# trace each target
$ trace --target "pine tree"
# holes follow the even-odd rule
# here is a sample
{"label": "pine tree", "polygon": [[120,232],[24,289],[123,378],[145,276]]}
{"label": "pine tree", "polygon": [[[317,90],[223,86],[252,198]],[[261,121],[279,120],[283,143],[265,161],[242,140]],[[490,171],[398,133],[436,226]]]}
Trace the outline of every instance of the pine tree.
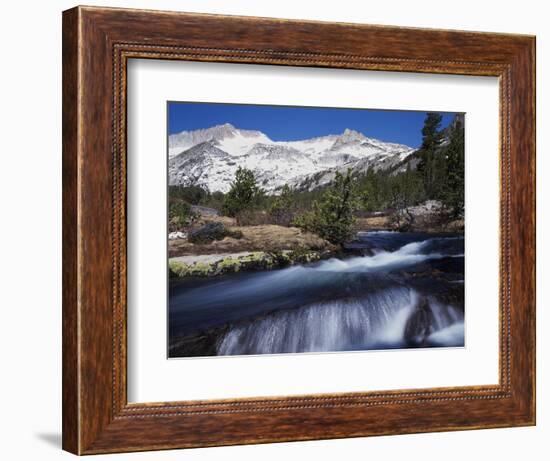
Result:
{"label": "pine tree", "polygon": [[453,217],[458,217],[464,214],[464,188],[465,184],[464,177],[465,173],[464,156],[464,128],[461,122],[457,120],[454,125],[451,132],[449,145],[445,149],[446,163],[446,178],[443,199],[444,204],[449,208]]}
{"label": "pine tree", "polygon": [[411,206],[421,202],[424,196],[424,189],[422,179],[418,173],[412,170],[410,164],[409,164],[406,171],[395,176],[393,179],[392,189],[393,201],[391,205],[394,208],[403,208]]}
{"label": "pine tree", "polygon": [[422,140],[422,149],[430,152],[434,151],[439,145],[442,139],[442,133],[440,129],[442,118],[441,114],[433,112],[429,112],[431,113],[427,113],[422,130],[423,139]]}
{"label": "pine tree", "polygon": [[231,188],[224,198],[223,211],[226,215],[234,217],[239,213],[246,210],[250,210],[259,200],[262,194],[261,190],[258,186],[253,172],[251,170],[240,167],[236,170],[235,179],[231,184]]}
{"label": "pine tree", "polygon": [[444,136],[440,129],[442,118],[441,114],[430,112],[426,116],[422,130],[422,137],[423,135],[422,145],[419,151],[420,162],[417,167],[423,178],[424,186],[427,197],[431,199],[439,198],[443,184],[443,179],[445,172],[445,160],[444,156],[439,155],[438,149]]}
{"label": "pine tree", "polygon": [[288,226],[291,223],[294,211],[293,194],[291,189],[286,183],[282,189],[280,195],[274,199],[269,208],[268,213],[276,224]]}
{"label": "pine tree", "polygon": [[369,168],[365,176],[361,193],[361,203],[364,210],[369,212],[379,210],[382,204],[382,192],[379,174],[375,173],[373,168]]}
{"label": "pine tree", "polygon": [[324,192],[320,200],[313,202],[313,210],[299,217],[294,223],[298,226],[315,233],[332,243],[341,245],[348,241],[353,235],[355,220],[354,212],[356,211],[358,204],[357,195],[350,168],[345,175],[336,172],[334,181]]}

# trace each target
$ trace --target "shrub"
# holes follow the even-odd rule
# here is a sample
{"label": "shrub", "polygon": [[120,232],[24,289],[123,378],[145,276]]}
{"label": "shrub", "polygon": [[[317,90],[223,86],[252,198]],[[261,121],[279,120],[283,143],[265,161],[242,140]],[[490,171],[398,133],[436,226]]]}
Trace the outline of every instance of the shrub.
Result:
{"label": "shrub", "polygon": [[268,211],[272,223],[284,226],[289,226],[293,220],[294,210],[293,195],[289,186],[285,185],[282,189],[281,194],[273,200]]}
{"label": "shrub", "polygon": [[177,199],[172,199],[169,204],[169,221],[168,226],[170,232],[178,231],[186,227],[193,225],[195,221],[199,218],[199,215],[193,211],[190,205],[185,201]]}
{"label": "shrub", "polygon": [[345,176],[338,172],[336,172],[335,178],[330,187],[325,190],[320,200],[313,203],[313,210],[303,214],[294,219],[294,224],[303,229],[317,234],[332,243],[341,245],[350,240],[354,233],[354,228],[355,220],[354,213],[358,206],[357,196],[351,174],[350,169]]}
{"label": "shrub", "polygon": [[242,238],[242,232],[238,231],[232,231],[226,228],[222,222],[212,222],[206,224],[200,228],[190,232],[188,236],[188,241],[195,244],[205,244],[210,243],[216,240],[221,240],[226,237],[230,237],[238,239]]}

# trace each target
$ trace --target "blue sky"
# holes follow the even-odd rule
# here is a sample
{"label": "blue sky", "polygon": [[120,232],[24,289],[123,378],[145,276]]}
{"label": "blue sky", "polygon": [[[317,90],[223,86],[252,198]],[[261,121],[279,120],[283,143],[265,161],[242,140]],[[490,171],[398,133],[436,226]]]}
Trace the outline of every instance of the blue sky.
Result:
{"label": "blue sky", "polygon": [[[200,129],[229,122],[237,128],[262,131],[274,141],[287,141],[304,139],[331,134],[340,134],[347,128],[359,131],[368,137],[376,138],[384,141],[401,143],[414,147],[420,147],[422,137],[421,132],[426,112],[410,111],[326,108],[259,105],[200,103],[168,102],[168,130],[170,134],[188,130]],[[442,113],[443,118],[442,127],[447,126],[456,113]]]}

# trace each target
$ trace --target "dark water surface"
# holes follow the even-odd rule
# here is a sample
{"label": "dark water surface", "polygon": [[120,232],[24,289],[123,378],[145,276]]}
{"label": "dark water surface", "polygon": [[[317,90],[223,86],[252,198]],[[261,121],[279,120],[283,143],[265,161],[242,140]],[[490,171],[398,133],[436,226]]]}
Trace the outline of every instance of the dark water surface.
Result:
{"label": "dark water surface", "polygon": [[240,273],[211,278],[189,278],[171,284],[169,292],[169,357],[233,355],[342,351],[397,348],[451,346],[464,346],[464,239],[462,234],[443,234],[376,232],[360,232],[354,242],[348,246],[345,256],[330,259],[306,266],[297,266],[271,271]]}

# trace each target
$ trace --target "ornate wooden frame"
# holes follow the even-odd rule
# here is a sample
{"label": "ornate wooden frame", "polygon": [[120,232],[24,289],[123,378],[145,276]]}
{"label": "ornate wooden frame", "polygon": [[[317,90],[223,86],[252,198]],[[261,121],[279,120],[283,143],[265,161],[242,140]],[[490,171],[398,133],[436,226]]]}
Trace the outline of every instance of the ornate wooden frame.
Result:
{"label": "ornate wooden frame", "polygon": [[[378,26],[86,7],[79,7],[63,12],[63,449],[83,454],[284,441],[528,425],[535,424],[535,38],[531,36],[418,29]],[[125,219],[126,63],[132,58],[206,61],[494,76],[500,79],[501,234],[500,321],[500,383],[495,386],[460,387],[395,391],[144,404],[128,404],[126,397],[126,224]]]}

